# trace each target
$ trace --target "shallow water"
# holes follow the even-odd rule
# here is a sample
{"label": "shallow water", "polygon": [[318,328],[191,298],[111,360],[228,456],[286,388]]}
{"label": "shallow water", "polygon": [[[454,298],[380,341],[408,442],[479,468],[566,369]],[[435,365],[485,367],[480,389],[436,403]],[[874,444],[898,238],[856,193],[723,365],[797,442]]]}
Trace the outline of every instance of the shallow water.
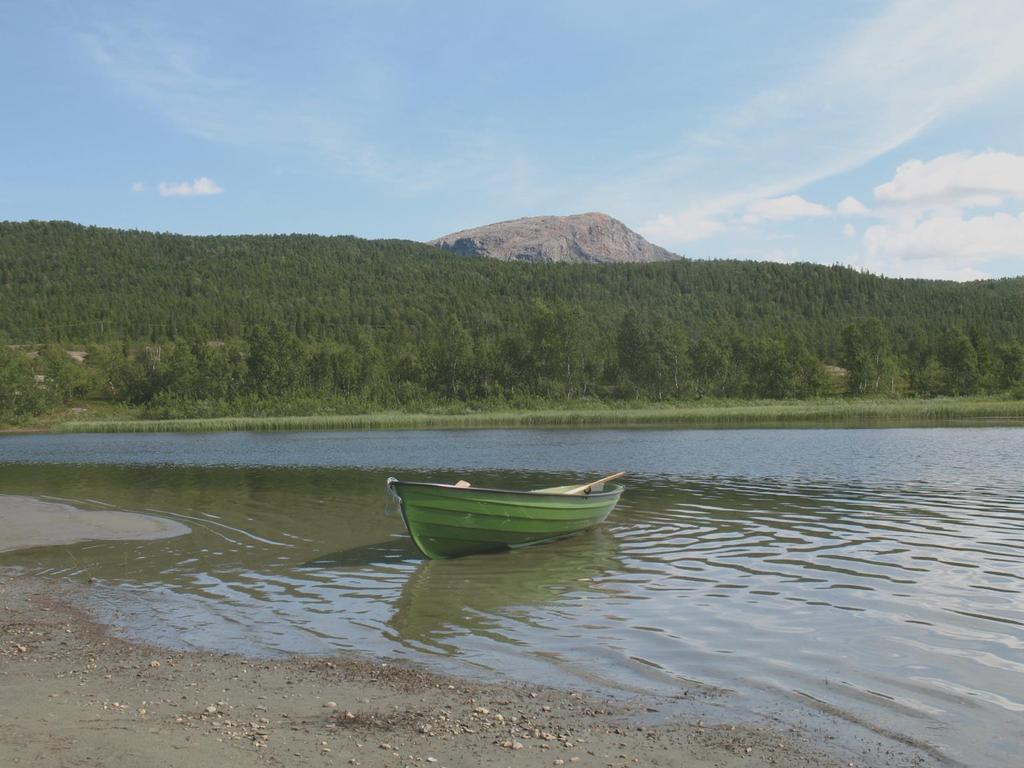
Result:
{"label": "shallow water", "polygon": [[[0,438],[0,493],[72,500],[80,505],[148,512],[186,522],[192,533],[175,539],[146,542],[97,542],[5,554],[0,561],[35,573],[98,579],[97,601],[130,634],[176,645],[261,653],[318,652],[350,649],[425,662],[450,670],[615,689],[678,692],[699,683],[740,691],[751,709],[809,705],[925,742],[952,760],[974,766],[1013,765],[1024,742],[1024,428],[967,428],[815,430],[508,430],[283,434],[15,436]],[[540,487],[620,470],[628,470],[627,493],[605,526],[572,539],[519,552],[428,563],[418,558],[397,517],[384,515],[383,480],[389,473],[412,479],[469,477],[477,485]]]}

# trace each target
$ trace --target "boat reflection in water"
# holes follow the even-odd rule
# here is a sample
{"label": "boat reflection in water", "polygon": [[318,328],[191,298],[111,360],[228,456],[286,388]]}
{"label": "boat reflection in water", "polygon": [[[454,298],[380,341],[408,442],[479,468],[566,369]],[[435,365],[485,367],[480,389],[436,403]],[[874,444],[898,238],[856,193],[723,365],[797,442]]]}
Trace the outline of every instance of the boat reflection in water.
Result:
{"label": "boat reflection in water", "polygon": [[475,635],[505,642],[511,642],[499,629],[503,618],[514,614],[517,621],[529,623],[531,614],[542,608],[551,608],[564,599],[580,599],[582,593],[593,592],[595,581],[622,568],[617,559],[617,542],[612,533],[596,527],[568,539],[536,547],[459,559],[421,561],[406,582],[394,603],[395,611],[387,622],[402,642],[432,646],[440,651],[446,648],[445,638]]}

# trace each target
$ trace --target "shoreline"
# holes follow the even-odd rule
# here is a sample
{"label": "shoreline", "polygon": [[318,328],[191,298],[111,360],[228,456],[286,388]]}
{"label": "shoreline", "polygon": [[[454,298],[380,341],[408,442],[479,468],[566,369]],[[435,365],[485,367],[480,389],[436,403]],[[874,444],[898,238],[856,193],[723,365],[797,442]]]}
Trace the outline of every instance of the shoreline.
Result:
{"label": "shoreline", "polygon": [[353,414],[326,414],[291,416],[248,416],[201,418],[144,419],[140,417],[85,419],[79,411],[71,418],[50,415],[24,424],[0,428],[0,434],[179,432],[189,433],[233,431],[296,431],[577,427],[653,427],[732,428],[898,426],[930,426],[968,421],[1024,423],[1024,401],[989,397],[941,398],[923,399],[833,399],[802,401],[705,402],[655,406],[556,408],[514,411],[483,411],[447,414],[388,412]]}
{"label": "shoreline", "polygon": [[836,733],[854,726],[837,718],[803,727],[717,720],[694,695],[681,713],[672,701],[649,695],[618,702],[570,691],[517,683],[481,683],[428,672],[406,663],[395,664],[350,656],[261,659],[196,651],[173,651],[122,639],[80,607],[88,586],[66,581],[55,582],[0,570],[0,600],[5,618],[0,627],[0,679],[7,695],[0,697],[0,765],[95,762],[114,767],[148,763],[167,766],[295,765],[430,766],[621,766],[650,765],[731,768],[782,765],[797,768],[855,766],[906,768],[937,764],[923,751],[880,736],[837,738]]}

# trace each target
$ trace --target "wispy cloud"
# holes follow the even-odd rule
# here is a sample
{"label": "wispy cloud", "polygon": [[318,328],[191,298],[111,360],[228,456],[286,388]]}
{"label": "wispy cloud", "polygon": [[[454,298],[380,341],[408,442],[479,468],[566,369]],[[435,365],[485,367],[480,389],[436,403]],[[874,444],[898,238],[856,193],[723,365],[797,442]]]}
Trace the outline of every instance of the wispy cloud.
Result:
{"label": "wispy cloud", "polygon": [[174,183],[161,182],[158,186],[159,195],[165,197],[209,196],[221,194],[225,190],[209,177],[203,176],[191,182],[186,181]]}
{"label": "wispy cloud", "polygon": [[755,224],[765,221],[786,221],[802,218],[815,218],[829,216],[833,213],[825,206],[807,200],[798,195],[789,195],[780,197],[758,200],[748,205],[742,219],[745,224]]}
{"label": "wispy cloud", "polygon": [[145,183],[138,181],[132,183],[131,187],[132,193],[140,193],[145,191]]}
{"label": "wispy cloud", "polygon": [[502,191],[511,198],[529,199],[545,187],[528,155],[500,137],[500,129],[488,134],[480,124],[463,126],[455,124],[417,126],[423,137],[429,132],[437,149],[431,153],[421,151],[427,143],[388,140],[381,129],[409,120],[408,115],[388,117],[391,82],[378,63],[355,57],[344,62],[347,70],[320,93],[304,93],[300,88],[276,89],[265,79],[223,75],[215,51],[144,23],[120,22],[96,26],[79,37],[94,62],[106,74],[186,134],[208,141],[296,158],[362,179],[386,183],[405,193],[414,194],[444,186],[467,185]]}
{"label": "wispy cloud", "polygon": [[645,224],[642,229],[643,234],[656,242],[689,243],[705,239],[725,230],[727,226],[723,219],[732,209],[734,204],[727,199],[693,207],[676,215],[663,214]]}
{"label": "wispy cloud", "polygon": [[[790,194],[811,183],[853,169],[909,141],[935,122],[959,112],[1007,86],[1024,84],[1024,17],[1016,0],[987,2],[983,10],[968,0],[944,3],[940,10],[925,0],[892,2],[876,17],[863,22],[844,39],[830,42],[805,69],[809,73],[777,88],[764,90],[701,133],[715,137],[713,144],[703,141],[661,158],[626,190],[636,196],[638,186],[673,189],[677,207],[649,217],[644,233],[684,231],[684,226],[672,227],[672,221],[685,222],[694,209],[716,207],[717,201],[730,200],[739,209],[758,199]],[[715,185],[707,179],[722,179]]]}

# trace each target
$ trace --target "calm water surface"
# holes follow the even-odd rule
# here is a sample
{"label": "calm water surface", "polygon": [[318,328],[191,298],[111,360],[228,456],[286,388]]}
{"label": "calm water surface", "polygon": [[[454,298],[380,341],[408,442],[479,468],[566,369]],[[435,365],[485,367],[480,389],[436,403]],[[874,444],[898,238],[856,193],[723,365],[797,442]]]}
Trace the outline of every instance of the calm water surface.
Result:
{"label": "calm water surface", "polygon": [[[973,766],[1018,765],[1024,731],[1024,428],[814,430],[501,430],[282,434],[13,436],[0,438],[0,494],[21,494],[168,516],[190,524],[191,534],[172,540],[84,544],[0,555],[0,563],[41,574],[98,579],[97,600],[131,634],[180,646],[263,653],[324,652],[351,649],[432,664],[444,669],[614,690],[680,692],[699,683],[738,691],[751,708],[815,707],[926,743],[951,761]],[[417,556],[398,517],[385,515],[384,479],[389,473],[413,479],[471,479],[475,484],[534,488],[620,469],[629,471],[627,493],[605,526],[573,539],[512,553],[427,563]]]}

